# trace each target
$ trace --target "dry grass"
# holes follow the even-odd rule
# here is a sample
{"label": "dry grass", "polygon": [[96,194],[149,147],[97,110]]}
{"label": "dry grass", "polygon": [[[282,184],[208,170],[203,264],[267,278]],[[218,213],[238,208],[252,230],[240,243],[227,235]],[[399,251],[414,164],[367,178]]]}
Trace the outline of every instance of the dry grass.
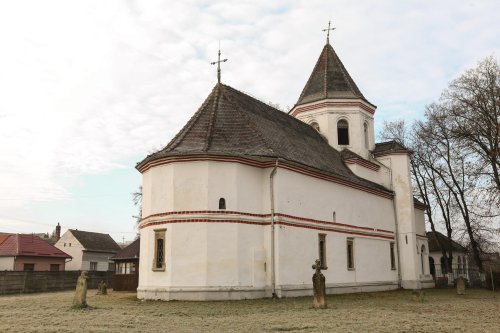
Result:
{"label": "dry grass", "polygon": [[71,310],[73,292],[64,292],[0,297],[0,332],[236,332],[450,332],[500,332],[500,302],[497,294],[484,290],[468,290],[466,296],[456,296],[453,290],[427,290],[424,303],[413,302],[410,291],[401,291],[328,296],[329,309],[323,310],[311,310],[312,299],[307,297],[276,300],[271,299],[218,302],[182,302],[138,301],[133,293],[112,292],[107,296],[97,296],[95,290],[89,290],[88,302],[94,309]]}

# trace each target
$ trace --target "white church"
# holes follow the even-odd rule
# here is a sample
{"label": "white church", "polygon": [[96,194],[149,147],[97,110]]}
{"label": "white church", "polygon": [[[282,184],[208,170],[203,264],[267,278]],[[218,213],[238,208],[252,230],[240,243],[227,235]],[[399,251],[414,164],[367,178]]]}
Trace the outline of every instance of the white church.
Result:
{"label": "white church", "polygon": [[288,114],[278,110],[219,81],[193,116],[165,148],[148,156],[136,166],[143,176],[143,200],[140,233],[141,240],[138,295],[139,299],[185,300],[217,300],[312,295],[312,265],[319,258],[325,276],[327,293],[366,292],[401,288],[413,289],[434,287],[429,269],[428,246],[424,222],[425,206],[413,198],[409,166],[409,150],[395,142],[374,143],[374,115],[377,108],[364,97],[343,65],[328,39],[296,104]]}

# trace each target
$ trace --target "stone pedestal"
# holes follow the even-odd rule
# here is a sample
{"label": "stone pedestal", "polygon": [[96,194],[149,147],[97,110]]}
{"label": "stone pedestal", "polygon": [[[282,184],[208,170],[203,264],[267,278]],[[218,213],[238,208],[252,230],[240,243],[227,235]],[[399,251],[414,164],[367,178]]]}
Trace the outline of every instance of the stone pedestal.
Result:
{"label": "stone pedestal", "polygon": [[316,260],[315,264],[311,267],[316,270],[314,274],[312,279],[313,283],[314,296],[313,303],[313,307],[322,309],[327,308],[326,297],[325,278],[323,274],[321,273],[321,269],[320,260]]}

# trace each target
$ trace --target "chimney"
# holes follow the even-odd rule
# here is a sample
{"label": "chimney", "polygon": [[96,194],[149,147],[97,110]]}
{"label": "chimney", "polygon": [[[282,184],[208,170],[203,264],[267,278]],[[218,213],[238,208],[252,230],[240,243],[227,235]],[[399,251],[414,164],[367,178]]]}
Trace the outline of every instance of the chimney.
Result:
{"label": "chimney", "polygon": [[57,242],[60,238],[61,228],[59,223],[58,223],[55,230],[55,239]]}

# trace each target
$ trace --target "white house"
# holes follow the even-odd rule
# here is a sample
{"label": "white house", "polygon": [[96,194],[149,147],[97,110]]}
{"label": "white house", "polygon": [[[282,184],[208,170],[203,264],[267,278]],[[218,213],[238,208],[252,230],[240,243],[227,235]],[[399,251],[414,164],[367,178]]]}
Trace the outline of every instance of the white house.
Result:
{"label": "white house", "polygon": [[143,196],[138,297],[142,299],[178,299],[195,300],[298,296],[312,294],[312,265],[318,257],[322,264],[328,293],[333,293],[433,287],[434,283],[429,271],[428,246],[424,223],[424,205],[413,199],[409,167],[409,151],[395,142],[375,143],[373,124],[376,107],[363,96],[329,43],[327,41],[295,107],[286,114],[229,86],[218,83],[192,118],[164,149],[148,156],[136,166],[143,176]]}
{"label": "white house", "polygon": [[114,262],[109,259],[122,249],[118,245],[109,234],[105,234],[71,229],[68,229],[56,243],[54,246],[72,256],[72,260],[66,263],[66,270],[104,271],[114,270]]}
{"label": "white house", "polygon": [[[460,276],[462,276],[469,280],[469,267],[467,249],[453,240],[448,239],[446,236],[436,231],[437,232],[427,232],[429,247],[429,260],[430,272],[435,280],[442,279],[447,280],[449,284],[453,284],[455,279]],[[443,255],[440,245],[445,247],[448,256],[451,251],[452,257],[451,270],[446,263],[446,259]]]}

